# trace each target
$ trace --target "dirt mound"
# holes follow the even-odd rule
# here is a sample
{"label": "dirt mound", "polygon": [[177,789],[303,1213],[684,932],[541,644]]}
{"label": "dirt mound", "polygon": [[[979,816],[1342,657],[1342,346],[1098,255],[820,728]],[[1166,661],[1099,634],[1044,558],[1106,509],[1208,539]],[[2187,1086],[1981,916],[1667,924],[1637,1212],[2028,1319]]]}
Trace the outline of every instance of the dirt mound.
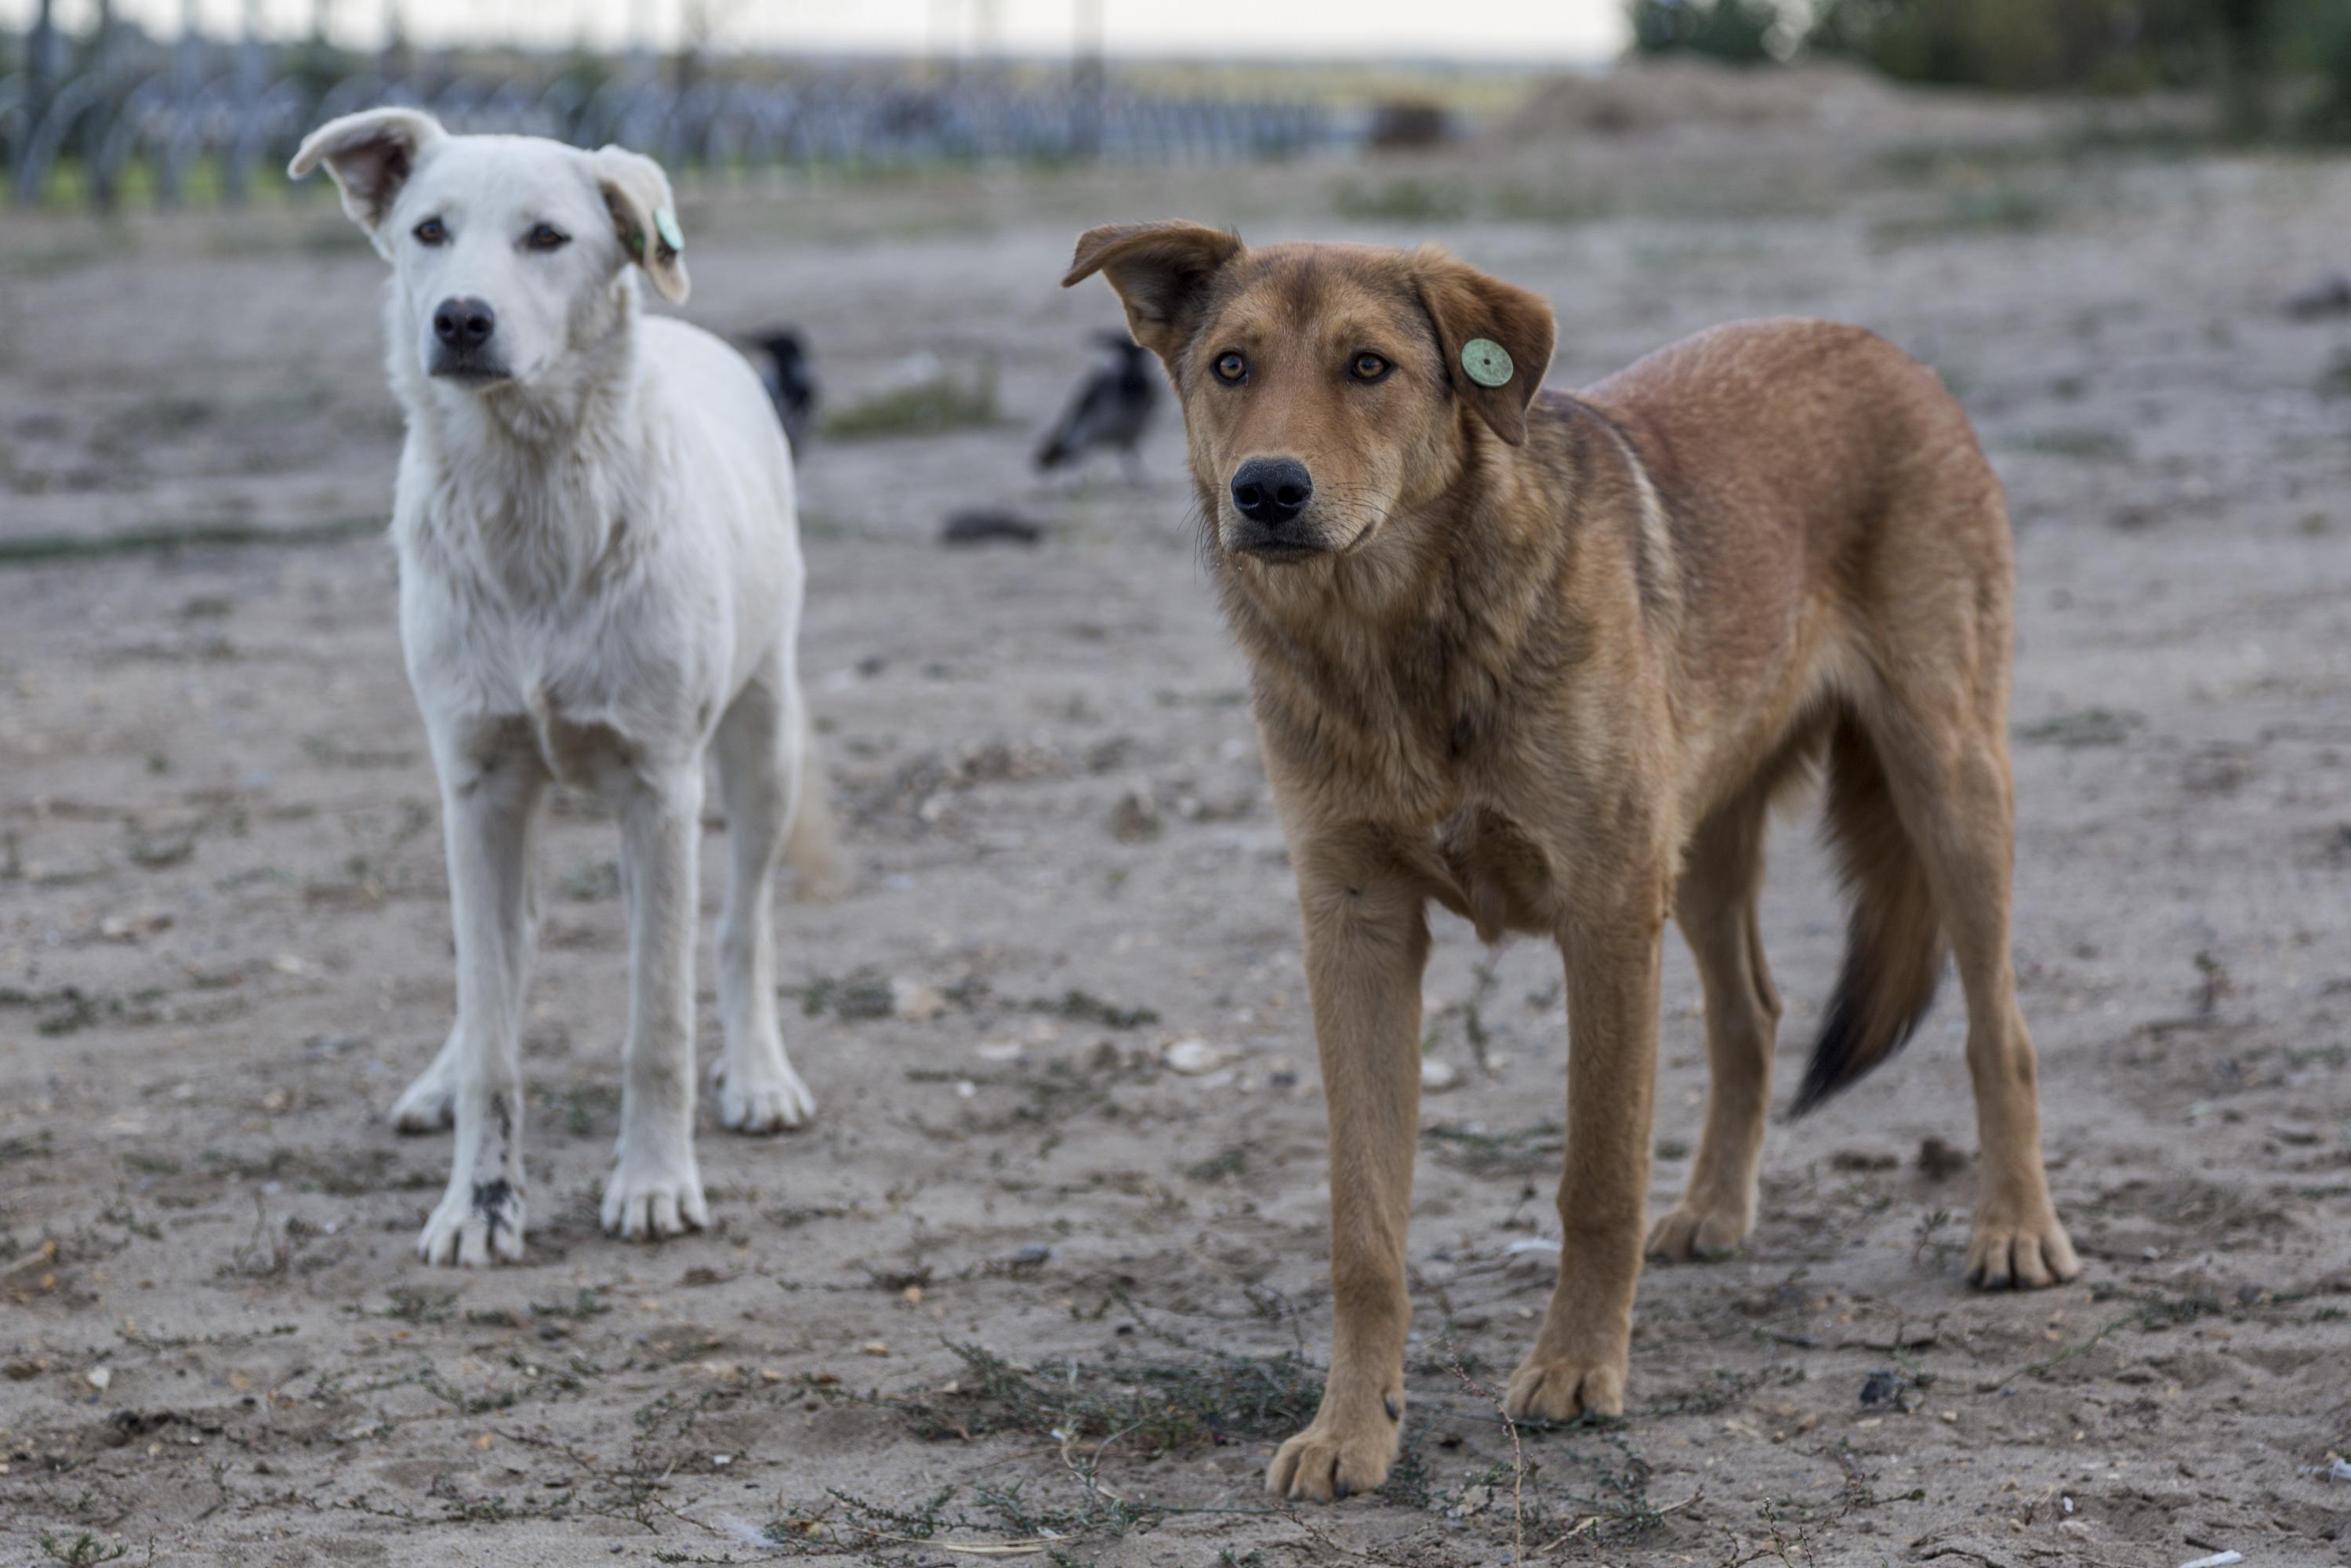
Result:
{"label": "dirt mound", "polygon": [[1541,87],[1509,126],[1516,137],[1539,137],[1577,132],[1635,134],[1690,126],[1725,128],[1834,126],[1865,119],[1885,119],[1899,111],[1904,95],[1856,67],[1816,62],[1782,68],[1737,68],[1694,60],[1628,62],[1599,76],[1562,76]]}

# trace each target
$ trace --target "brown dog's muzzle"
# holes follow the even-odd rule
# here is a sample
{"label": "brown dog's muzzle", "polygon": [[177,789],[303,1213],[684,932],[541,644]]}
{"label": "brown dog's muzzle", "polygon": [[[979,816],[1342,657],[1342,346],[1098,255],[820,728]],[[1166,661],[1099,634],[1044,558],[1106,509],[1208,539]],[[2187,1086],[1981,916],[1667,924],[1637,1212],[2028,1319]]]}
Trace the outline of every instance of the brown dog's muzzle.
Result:
{"label": "brown dog's muzzle", "polygon": [[1250,458],[1236,471],[1228,487],[1233,507],[1240,521],[1232,542],[1238,549],[1265,559],[1276,561],[1297,559],[1320,551],[1324,546],[1301,521],[1313,495],[1313,481],[1305,465],[1294,457],[1264,457]]}

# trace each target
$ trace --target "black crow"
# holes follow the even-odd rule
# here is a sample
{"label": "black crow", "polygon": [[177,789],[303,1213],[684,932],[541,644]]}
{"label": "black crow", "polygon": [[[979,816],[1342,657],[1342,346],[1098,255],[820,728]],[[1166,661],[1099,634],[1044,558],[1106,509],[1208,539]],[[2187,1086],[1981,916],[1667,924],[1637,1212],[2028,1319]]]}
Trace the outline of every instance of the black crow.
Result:
{"label": "black crow", "polygon": [[778,327],[754,340],[770,361],[761,374],[794,455],[800,455],[820,400],[819,387],[806,347],[797,329]]}
{"label": "black crow", "polygon": [[1108,351],[1081,382],[1058,423],[1034,455],[1037,466],[1043,471],[1081,461],[1093,449],[1112,449],[1121,453],[1131,483],[1143,484],[1138,447],[1159,402],[1158,371],[1149,352],[1132,340],[1124,331],[1102,331],[1095,339]]}
{"label": "black crow", "polygon": [[2351,277],[2341,271],[2331,269],[2322,275],[2308,287],[2291,297],[2285,303],[2286,313],[2296,319],[2314,319],[2351,313]]}

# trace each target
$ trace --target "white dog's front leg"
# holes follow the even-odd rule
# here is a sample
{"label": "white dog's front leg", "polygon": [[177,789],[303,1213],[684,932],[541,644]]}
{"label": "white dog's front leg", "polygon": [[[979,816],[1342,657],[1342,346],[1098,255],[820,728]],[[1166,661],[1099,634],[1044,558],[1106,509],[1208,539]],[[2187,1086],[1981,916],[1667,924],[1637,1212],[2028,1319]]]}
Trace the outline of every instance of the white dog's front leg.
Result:
{"label": "white dog's front leg", "polygon": [[[453,1027],[442,1049],[426,1069],[406,1087],[392,1107],[391,1118],[397,1132],[405,1134],[428,1134],[451,1128],[455,1123],[458,1092],[464,1075],[465,1031],[461,1024]],[[524,831],[521,846],[524,869],[524,919],[519,942],[507,944],[506,953],[509,994],[518,998],[527,997],[536,952],[538,927],[535,895],[529,883],[529,867],[536,862],[536,810],[532,811]]]}
{"label": "white dog's front leg", "polygon": [[426,1263],[472,1266],[522,1259],[525,1219],[519,1035],[532,936],[529,848],[544,777],[525,759],[508,756],[444,762],[444,819],[457,960],[458,1020],[443,1057],[452,1069],[456,1137],[449,1186],[419,1238],[418,1251]]}
{"label": "white dog's front leg", "polygon": [[694,968],[702,779],[699,762],[657,773],[648,772],[622,786],[620,811],[631,952],[630,1018],[623,1063],[622,1124],[616,1166],[601,1206],[603,1228],[626,1239],[657,1239],[707,1225],[707,1213],[694,1151]]}

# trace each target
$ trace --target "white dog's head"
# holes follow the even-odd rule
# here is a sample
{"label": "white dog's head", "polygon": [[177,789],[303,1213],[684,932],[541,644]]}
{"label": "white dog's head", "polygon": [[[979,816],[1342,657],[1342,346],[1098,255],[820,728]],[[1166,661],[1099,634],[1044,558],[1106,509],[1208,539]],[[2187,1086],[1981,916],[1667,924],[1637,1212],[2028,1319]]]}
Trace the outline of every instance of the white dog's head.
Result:
{"label": "white dog's head", "polygon": [[336,119],[308,136],[288,168],[298,179],[324,162],[340,189],[343,206],[395,270],[392,330],[414,344],[414,363],[427,377],[468,390],[532,381],[628,319],[628,267],[641,266],[663,299],[682,303],[689,288],[670,184],[653,160],[611,145],[591,153],[545,138],[449,135],[430,114],[389,107]]}

